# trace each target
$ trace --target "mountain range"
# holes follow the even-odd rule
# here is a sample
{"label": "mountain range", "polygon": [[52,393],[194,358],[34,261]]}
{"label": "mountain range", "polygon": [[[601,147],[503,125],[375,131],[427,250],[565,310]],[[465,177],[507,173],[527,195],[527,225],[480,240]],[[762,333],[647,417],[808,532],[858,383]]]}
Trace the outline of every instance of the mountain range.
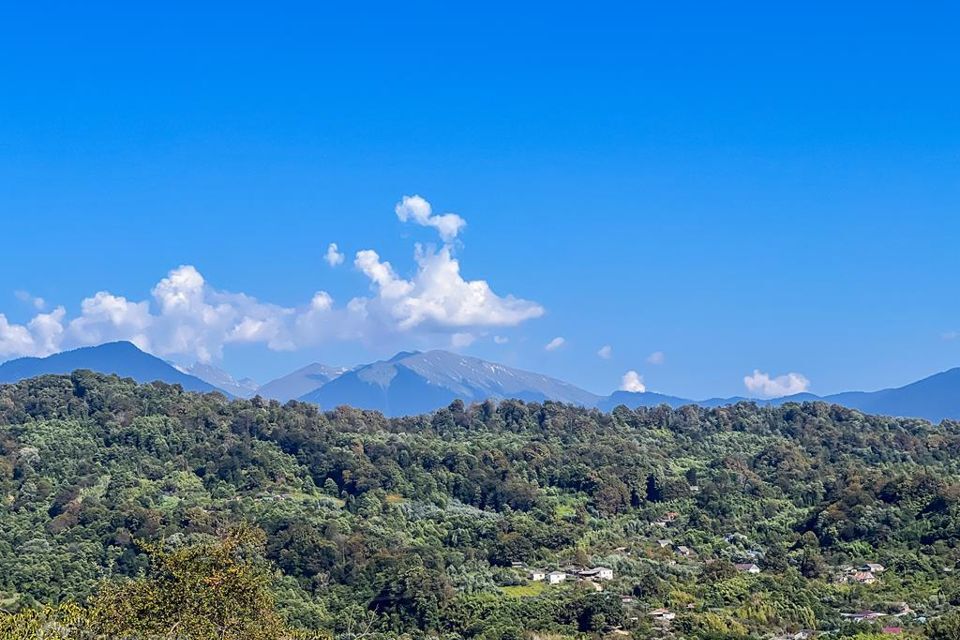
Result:
{"label": "mountain range", "polygon": [[389,416],[409,415],[432,411],[458,399],[468,402],[509,398],[539,402],[550,400],[598,408],[607,412],[622,404],[630,408],[665,405],[676,407],[693,404],[710,408],[746,401],[769,405],[820,400],[875,414],[924,418],[929,420],[960,419],[960,368],[955,368],[897,388],[871,392],[855,391],[822,396],[806,393],[771,399],[737,397],[696,400],[652,392],[616,391],[607,396],[599,396],[561,380],[472,357],[439,350],[399,353],[392,358],[348,369],[314,363],[260,386],[250,379],[236,380],[233,376],[211,365],[201,364],[180,368],[144,352],[129,342],[116,342],[54,354],[44,358],[19,358],[0,364],[0,383],[10,383],[44,374],[65,374],[81,368],[133,378],[139,382],[161,381],[182,386],[185,390],[203,392],[219,391],[230,397],[251,397],[255,395],[284,402],[295,399],[318,404],[327,410],[341,405],[378,410]]}

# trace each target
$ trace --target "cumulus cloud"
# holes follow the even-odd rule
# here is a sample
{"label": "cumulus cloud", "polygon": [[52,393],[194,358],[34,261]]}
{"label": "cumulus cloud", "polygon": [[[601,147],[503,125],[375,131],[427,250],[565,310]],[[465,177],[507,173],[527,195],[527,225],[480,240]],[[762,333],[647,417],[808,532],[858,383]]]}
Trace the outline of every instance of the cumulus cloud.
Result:
{"label": "cumulus cloud", "polygon": [[[354,266],[370,280],[370,290],[339,305],[327,291],[316,290],[308,302],[294,307],[271,304],[242,293],[223,291],[212,286],[194,265],[183,265],[169,271],[151,290],[149,298],[134,300],[102,290],[81,301],[79,314],[69,319],[63,306],[49,313],[39,313],[26,324],[16,324],[0,313],[0,357],[44,355],[67,348],[127,339],[150,353],[174,359],[207,362],[220,358],[226,344],[261,344],[272,350],[292,350],[336,340],[355,340],[371,343],[392,338],[464,347],[493,328],[514,326],[543,315],[544,309],[535,302],[508,295],[498,295],[485,280],[464,278],[452,245],[446,244],[439,248],[415,246],[413,273],[406,277],[371,249],[356,252]],[[465,222],[431,214],[427,201],[413,197],[403,201],[406,218],[438,229],[444,237],[454,237]],[[332,251],[343,258],[335,244],[330,245],[325,257],[328,261]]]}
{"label": "cumulus cloud", "polygon": [[467,281],[462,277],[458,260],[453,257],[449,245],[436,250],[418,246],[414,257],[418,267],[415,277],[409,280],[399,277],[390,263],[385,261],[373,250],[365,250],[357,253],[355,264],[370,280],[376,296],[361,300],[364,307],[394,321],[399,329],[404,331],[419,327],[438,329],[476,327],[497,327],[514,326],[527,320],[543,316],[544,310],[539,304],[510,296],[501,297],[494,293],[488,283],[482,280]]}
{"label": "cumulus cloud", "polygon": [[30,331],[26,326],[10,323],[4,314],[0,314],[0,357],[27,355],[33,355],[35,352],[34,339]]}
{"label": "cumulus cloud", "polygon": [[635,393],[642,393],[646,391],[646,387],[644,383],[643,376],[634,370],[629,370],[622,376],[620,390]]}
{"label": "cumulus cloud", "polygon": [[646,362],[653,365],[662,365],[665,361],[665,355],[663,351],[655,351],[646,358]]}
{"label": "cumulus cloud", "polygon": [[544,348],[547,351],[554,351],[562,347],[566,344],[565,338],[559,336],[554,338],[547,343]]}
{"label": "cumulus cloud", "polygon": [[804,392],[808,390],[810,382],[806,377],[799,373],[791,372],[780,376],[772,377],[767,373],[755,369],[752,375],[744,376],[744,384],[750,392],[766,398],[780,397]]}
{"label": "cumulus cloud", "polygon": [[609,345],[603,345],[597,352],[598,356],[603,359],[610,359],[612,356],[612,347]]}
{"label": "cumulus cloud", "polygon": [[345,258],[344,254],[340,252],[337,243],[330,243],[324,256],[324,260],[332,267],[336,267],[344,262]]}
{"label": "cumulus cloud", "polygon": [[49,313],[39,313],[25,325],[11,323],[4,314],[0,313],[0,357],[23,356],[42,356],[54,352],[59,346],[63,332],[63,319],[65,315],[65,308],[58,307]]}
{"label": "cumulus cloud", "polygon": [[419,195],[405,196],[395,205],[395,213],[402,222],[412,222],[419,225],[436,228],[444,242],[449,242],[456,238],[459,233],[466,225],[466,221],[458,215],[450,213],[436,215],[432,213],[432,207],[430,203]]}

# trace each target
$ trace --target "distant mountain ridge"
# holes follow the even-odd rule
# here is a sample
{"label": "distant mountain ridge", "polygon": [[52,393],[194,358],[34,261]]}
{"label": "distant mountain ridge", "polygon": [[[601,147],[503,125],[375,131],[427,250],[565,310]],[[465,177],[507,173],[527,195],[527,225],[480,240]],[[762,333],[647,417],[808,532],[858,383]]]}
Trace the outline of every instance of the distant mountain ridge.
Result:
{"label": "distant mountain ridge", "polygon": [[807,393],[771,399],[736,397],[695,400],[648,391],[637,393],[618,390],[608,396],[599,396],[556,378],[446,351],[401,352],[389,359],[347,369],[314,363],[259,387],[250,380],[237,381],[226,372],[205,364],[181,369],[142,351],[129,342],[115,342],[58,353],[44,358],[19,358],[0,364],[0,383],[9,383],[45,374],[67,374],[79,368],[115,374],[142,382],[162,381],[180,385],[186,390],[203,392],[218,391],[232,397],[260,396],[285,402],[294,399],[318,404],[326,410],[342,405],[382,411],[387,416],[410,415],[433,411],[458,399],[468,402],[509,398],[540,402],[551,400],[610,411],[618,406],[641,407],[698,405],[712,408],[745,401],[775,407],[790,402],[825,401],[873,414],[922,418],[936,422],[945,419],[960,419],[960,368],[954,368],[900,387],[870,392],[847,392],[823,396]]}
{"label": "distant mountain ridge", "polygon": [[573,385],[544,375],[521,370],[471,357],[437,350],[425,352],[403,352],[388,360],[372,363],[347,372],[312,392],[301,397],[301,401],[317,403],[326,408],[345,405],[379,410],[391,416],[421,413],[444,406],[457,399],[471,402],[494,398],[514,398],[530,401],[554,400],[592,407],[600,397]]}
{"label": "distant mountain ridge", "polygon": [[123,377],[128,377],[142,383],[158,381],[181,385],[185,390],[202,392],[223,391],[197,377],[183,372],[159,358],[143,352],[130,342],[112,342],[94,346],[80,348],[51,355],[43,358],[31,357],[19,358],[0,364],[0,383],[12,383],[23,379],[50,374],[68,374],[79,369],[87,369],[102,373],[111,373]]}
{"label": "distant mountain ridge", "polygon": [[[801,393],[777,398],[759,399],[741,397],[715,398],[699,401],[647,393],[616,392],[597,406],[609,410],[620,404],[633,408],[666,404],[676,407],[685,404],[694,404],[705,407],[717,407],[743,402],[753,402],[763,406],[779,406],[791,402],[804,402],[821,401],[863,411],[867,413],[893,416],[922,418],[935,422],[946,419],[960,419],[960,368],[954,368],[903,386],[871,392],[857,391],[820,396],[810,393]],[[661,397],[664,401],[658,402]]]}
{"label": "distant mountain ridge", "polygon": [[257,389],[256,394],[268,399],[273,399],[283,402],[297,399],[309,393],[318,389],[347,371],[345,368],[333,367],[318,363],[312,363],[280,378],[270,381]]}
{"label": "distant mountain ridge", "polygon": [[186,368],[175,367],[185,373],[198,378],[236,397],[243,398],[250,398],[257,392],[259,385],[253,380],[249,378],[237,379],[227,372],[211,365],[198,362]]}

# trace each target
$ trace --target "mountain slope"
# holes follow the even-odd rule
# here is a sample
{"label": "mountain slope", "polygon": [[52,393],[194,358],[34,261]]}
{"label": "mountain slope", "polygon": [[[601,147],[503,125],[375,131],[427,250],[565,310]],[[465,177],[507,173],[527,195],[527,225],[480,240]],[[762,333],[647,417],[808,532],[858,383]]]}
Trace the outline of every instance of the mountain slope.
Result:
{"label": "mountain slope", "polygon": [[850,392],[826,396],[824,400],[870,413],[904,417],[919,417],[934,421],[951,418],[960,420],[960,368],[954,368],[901,387],[881,390],[874,392]]}
{"label": "mountain slope", "polygon": [[554,400],[592,407],[600,397],[568,383],[543,375],[511,368],[472,357],[437,350],[423,353],[400,353],[389,360],[373,363],[347,372],[316,390],[301,397],[303,401],[316,403],[327,409],[342,405],[379,410],[388,416],[407,415],[431,411],[458,399],[468,402],[480,401],[490,398],[513,398],[531,401]]}
{"label": "mountain slope", "polygon": [[243,398],[252,397],[257,390],[259,385],[253,380],[249,378],[238,380],[227,372],[211,365],[197,362],[191,366],[181,370],[236,397]]}
{"label": "mountain slope", "polygon": [[333,367],[318,363],[314,363],[271,381],[263,385],[256,390],[256,394],[268,399],[273,399],[283,402],[299,398],[319,388],[342,374],[346,369]]}
{"label": "mountain slope", "polygon": [[27,357],[11,360],[0,365],[0,383],[11,383],[24,379],[47,374],[66,374],[78,369],[84,369],[131,378],[139,382],[161,381],[173,384],[180,384],[185,390],[202,392],[219,391],[216,387],[196,377],[182,372],[159,358],[145,353],[129,342],[115,342],[58,353],[44,358]]}

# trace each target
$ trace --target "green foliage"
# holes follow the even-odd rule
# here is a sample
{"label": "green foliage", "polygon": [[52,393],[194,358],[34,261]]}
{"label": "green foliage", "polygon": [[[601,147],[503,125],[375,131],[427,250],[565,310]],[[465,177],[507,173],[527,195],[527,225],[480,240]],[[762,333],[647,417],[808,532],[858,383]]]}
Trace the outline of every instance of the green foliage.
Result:
{"label": "green foliage", "polygon": [[[189,626],[193,637],[279,638],[299,628],[345,638],[516,638],[535,631],[541,637],[678,634],[687,637],[759,637],[811,629],[844,631],[850,624],[841,614],[872,609],[887,623],[936,638],[957,638],[952,607],[960,605],[960,583],[953,571],[960,558],[960,424],[877,417],[820,403],[761,408],[749,403],[714,409],[616,409],[609,414],[554,403],[490,402],[466,408],[461,402],[429,415],[395,419],[346,408],[324,413],[309,405],[186,393],[176,387],[77,372],[0,386],[0,607],[7,612],[0,637],[50,637],[83,623],[96,633],[151,635]],[[549,570],[572,565],[603,565],[616,572],[599,593],[588,583],[534,584],[515,563]],[[887,566],[874,585],[849,583],[849,570],[869,561]],[[648,611],[665,605],[678,616],[664,625],[650,619]],[[763,573],[744,575],[734,565],[755,561]],[[854,625],[852,634],[880,631]]]}

